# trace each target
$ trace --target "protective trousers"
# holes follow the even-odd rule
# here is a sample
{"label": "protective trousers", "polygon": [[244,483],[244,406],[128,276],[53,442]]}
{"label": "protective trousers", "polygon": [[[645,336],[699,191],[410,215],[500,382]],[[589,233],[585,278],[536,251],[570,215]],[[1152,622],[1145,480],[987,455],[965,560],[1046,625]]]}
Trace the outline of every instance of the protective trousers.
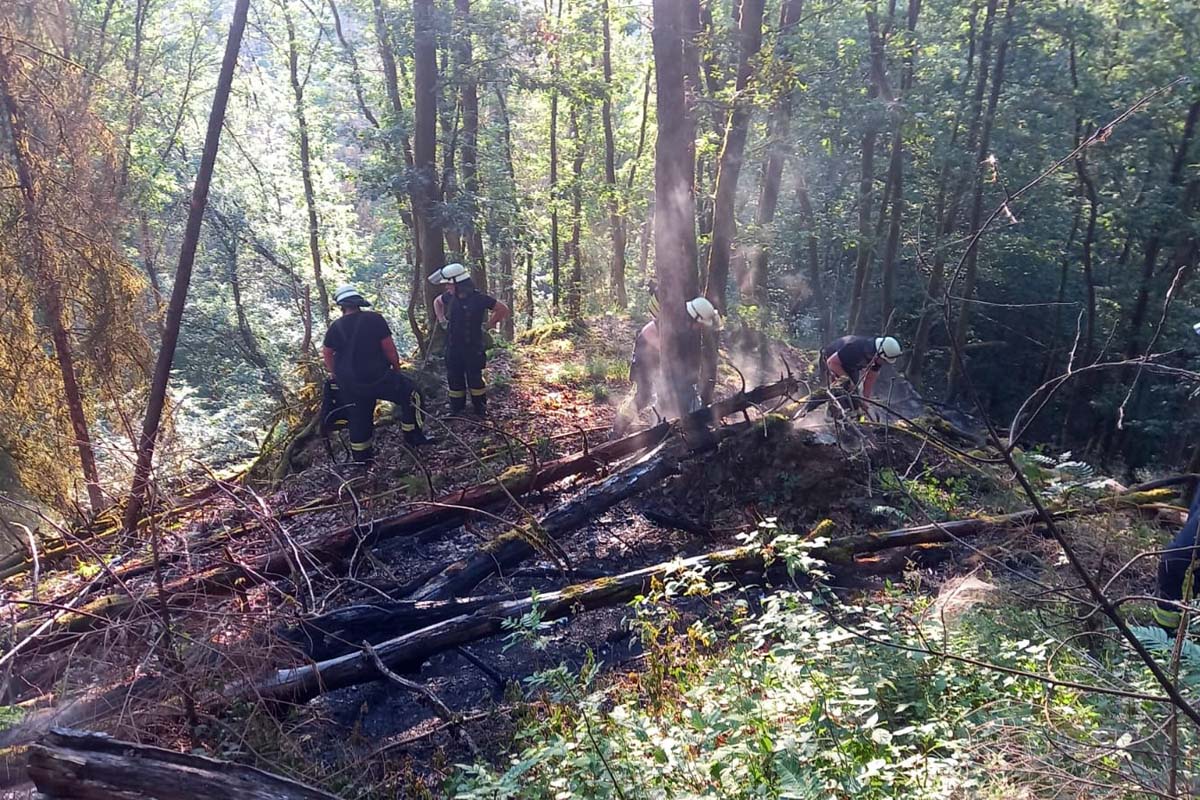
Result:
{"label": "protective trousers", "polygon": [[355,461],[370,462],[374,455],[373,439],[375,406],[377,400],[385,400],[393,403],[406,441],[411,442],[421,437],[421,426],[423,422],[422,399],[419,391],[413,382],[397,371],[391,371],[378,381],[367,386],[355,387],[354,391],[347,391],[348,399],[353,399],[353,404],[348,410],[350,447]]}
{"label": "protective trousers", "polygon": [[465,409],[468,391],[475,410],[482,415],[486,411],[486,390],[482,373],[486,360],[485,353],[481,350],[474,352],[448,349],[446,355],[447,384],[451,412],[459,412]]}
{"label": "protective trousers", "polygon": [[633,396],[625,401],[619,409],[614,424],[613,434],[620,437],[638,417],[643,410],[652,404],[655,393],[653,370],[641,362],[635,360],[631,365],[630,378],[635,383],[635,392]]}

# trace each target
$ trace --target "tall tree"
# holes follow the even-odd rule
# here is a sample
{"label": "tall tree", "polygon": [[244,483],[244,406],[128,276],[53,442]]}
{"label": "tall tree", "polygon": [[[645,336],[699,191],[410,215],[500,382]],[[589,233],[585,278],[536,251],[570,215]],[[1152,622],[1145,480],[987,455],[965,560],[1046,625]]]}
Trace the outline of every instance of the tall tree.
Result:
{"label": "tall tree", "polygon": [[225,115],[246,22],[249,0],[237,0],[234,11],[208,122],[205,140],[181,246],[180,256],[147,405],[147,410],[140,437],[133,481],[124,517],[124,529],[131,533],[136,530],[149,486],[154,452],[188,293],[194,261],[220,141]]}
{"label": "tall tree", "polygon": [[[560,84],[561,76],[560,49],[556,39],[561,33],[561,23],[563,7],[563,0],[558,0],[554,28],[555,41],[551,46],[551,72],[549,134],[549,194],[551,229],[550,255],[552,279],[552,310],[557,314],[560,307],[561,285],[561,271],[559,237],[558,194],[558,128]],[[549,0],[545,11],[549,14]]]}
{"label": "tall tree", "polygon": [[[962,284],[962,300],[953,333],[954,346],[962,353],[965,347],[972,300],[974,295],[978,269],[978,247],[972,240],[979,233],[983,218],[983,194],[986,166],[989,162],[991,136],[998,104],[1002,90],[1008,47],[1012,37],[1013,17],[1016,0],[1007,0],[1004,28],[997,52],[987,110],[982,120],[974,169],[974,181],[969,232],[969,242]],[[960,359],[952,357],[948,374],[948,396],[955,399],[962,390],[963,375],[959,366]]]}
{"label": "tall tree", "polygon": [[573,146],[571,191],[572,203],[572,224],[569,251],[572,268],[570,287],[568,298],[568,313],[571,319],[578,320],[582,317],[583,271],[582,259],[583,173],[585,154],[583,139],[579,126],[578,107],[572,102],[569,113],[569,134]]}
{"label": "tall tree", "polygon": [[[926,302],[919,320],[906,371],[908,379],[918,386],[923,383],[925,361],[931,334],[939,312],[943,309],[947,252],[946,240],[956,227],[967,176],[976,174],[974,169],[963,169],[953,188],[950,187],[952,166],[957,154],[955,149],[959,125],[956,118],[949,144],[949,150],[941,169],[935,213],[935,234],[934,259],[926,289]],[[978,73],[973,94],[965,105],[964,115],[969,118],[967,141],[965,145],[967,152],[974,152],[986,91],[993,27],[998,0],[987,0],[983,25],[976,42],[976,24],[978,5],[973,5],[971,12],[965,70],[962,84],[964,95],[971,85],[977,60]]]}
{"label": "tall tree", "polygon": [[44,305],[45,318],[61,377],[63,392],[89,501],[93,512],[99,512],[104,506],[93,445],[78,377],[76,358],[69,334],[63,286],[62,265],[54,263],[55,257],[45,231],[44,209],[39,196],[39,188],[33,177],[32,167],[35,157],[23,110],[14,91],[14,67],[5,48],[0,47],[0,93],[5,107],[13,159],[23,202],[23,221],[27,230],[33,265],[33,270]]}
{"label": "tall tree", "polygon": [[477,148],[479,121],[478,79],[474,62],[471,35],[471,15],[470,0],[455,0],[457,29],[456,36],[458,67],[460,71],[462,120],[461,141],[461,152],[463,184],[469,216],[464,238],[469,265],[474,283],[483,291],[488,291],[488,283],[478,205],[479,185],[477,161]]}
{"label": "tall tree", "polygon": [[[775,57],[782,75],[774,82],[772,93],[774,97],[767,126],[767,154],[762,166],[759,192],[755,216],[755,225],[761,237],[772,223],[776,214],[789,136],[794,76],[790,68],[791,60],[788,45],[802,14],[804,0],[784,0],[780,10],[779,25],[775,47]],[[764,242],[748,248],[747,256],[747,294],[759,303],[765,294],[768,259],[768,248]]]}
{"label": "tall tree", "polygon": [[610,283],[612,298],[619,308],[624,308],[628,301],[625,283],[625,265],[626,233],[621,199],[616,174],[616,151],[613,126],[613,105],[612,100],[614,92],[612,63],[611,12],[609,0],[601,0],[604,87],[601,112],[605,143],[605,180],[609,213],[609,222],[612,244],[610,267]]}
{"label": "tall tree", "polygon": [[[437,141],[437,106],[438,84],[437,37],[434,0],[413,0],[414,63],[413,78],[414,87],[413,188],[414,216],[417,222],[424,274],[430,274],[445,265],[442,229],[438,207],[441,198],[437,175],[436,149]],[[434,319],[433,304],[438,288],[424,280],[427,319]]]}
{"label": "tall tree", "polygon": [[904,104],[912,87],[916,48],[916,27],[921,4],[921,0],[909,0],[906,24],[906,37],[902,44],[903,54],[903,64],[899,90],[890,102],[892,132],[886,193],[890,198],[890,215],[888,221],[888,232],[881,264],[881,276],[880,315],[882,324],[887,327],[891,324],[894,311],[896,268],[902,222],[905,209],[904,196],[904,141],[905,111]]}
{"label": "tall tree", "polygon": [[[403,168],[407,172],[412,170],[414,161],[412,146],[407,130],[403,124],[404,114],[397,63],[382,0],[372,0],[372,16],[392,126],[400,131],[399,135],[403,157]],[[421,243],[421,230],[416,218],[416,212],[419,196],[415,191],[418,182],[411,179],[408,183],[409,210],[406,210],[399,190],[395,190],[394,195],[402,217],[410,229],[412,241],[412,273],[410,277],[409,298],[406,311],[410,327],[414,337],[424,350],[428,343],[418,319],[417,307],[424,295],[425,279],[423,249]],[[394,148],[387,137],[386,152],[394,158]]]}
{"label": "tall tree", "polygon": [[321,319],[328,325],[330,317],[329,293],[323,276],[320,246],[320,230],[312,172],[311,147],[304,95],[304,82],[300,79],[299,60],[299,50],[294,23],[286,1],[280,4],[284,16],[288,45],[288,62],[289,78],[294,100],[294,111],[298,130],[300,163],[307,215],[308,231],[308,242]]}
{"label": "tall tree", "polygon": [[735,206],[737,197],[737,186],[743,162],[751,110],[748,93],[753,70],[753,60],[761,47],[764,0],[741,0],[738,17],[739,54],[733,106],[729,114],[719,159],[714,202],[712,240],[708,258],[706,294],[723,315],[727,309],[727,286],[736,226]]}
{"label": "tall tree", "polygon": [[694,189],[695,167],[693,149],[695,127],[685,95],[684,25],[680,5],[676,0],[653,0],[654,25],[652,35],[657,89],[656,104],[658,127],[656,142],[655,175],[654,257],[660,307],[658,321],[662,355],[662,387],[664,406],[670,415],[686,410],[691,389],[697,375],[699,353],[696,340],[690,331],[685,305],[698,291],[695,194]]}

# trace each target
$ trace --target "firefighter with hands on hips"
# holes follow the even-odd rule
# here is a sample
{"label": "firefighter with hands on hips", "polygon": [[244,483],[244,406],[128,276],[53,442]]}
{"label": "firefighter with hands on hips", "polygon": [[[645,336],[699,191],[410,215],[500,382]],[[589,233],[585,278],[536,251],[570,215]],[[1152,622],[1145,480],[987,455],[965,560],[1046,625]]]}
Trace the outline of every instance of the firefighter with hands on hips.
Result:
{"label": "firefighter with hands on hips", "polygon": [[[618,411],[613,430],[613,436],[621,436],[644,409],[652,404],[660,378],[661,356],[661,341],[656,319],[652,319],[641,330],[636,338],[630,366],[630,379],[635,385],[635,394],[624,403]],[[693,330],[698,334],[701,329],[719,330],[721,326],[720,314],[706,297],[698,297],[686,302],[686,308]],[[652,297],[651,310],[655,317],[658,308],[657,297]]]}
{"label": "firefighter with hands on hips", "polygon": [[510,309],[502,302],[478,290],[474,285],[466,268],[460,263],[451,263],[429,276],[431,282],[446,285],[446,289],[434,302],[435,316],[446,331],[445,363],[451,412],[460,412],[466,409],[466,399],[469,392],[475,414],[486,417],[487,395],[482,373],[487,361],[483,330],[485,322],[488,329],[493,328],[510,315]]}
{"label": "firefighter with hands on hips", "polygon": [[400,359],[388,324],[382,315],[365,309],[371,305],[353,285],[343,285],[334,292],[334,300],[343,315],[331,324],[323,340],[322,357],[326,370],[334,377],[339,402],[345,406],[351,450],[355,461],[369,465],[373,460],[374,411],[377,399],[394,403],[406,443],[415,446],[430,443],[421,430],[421,395],[413,382],[401,372]]}

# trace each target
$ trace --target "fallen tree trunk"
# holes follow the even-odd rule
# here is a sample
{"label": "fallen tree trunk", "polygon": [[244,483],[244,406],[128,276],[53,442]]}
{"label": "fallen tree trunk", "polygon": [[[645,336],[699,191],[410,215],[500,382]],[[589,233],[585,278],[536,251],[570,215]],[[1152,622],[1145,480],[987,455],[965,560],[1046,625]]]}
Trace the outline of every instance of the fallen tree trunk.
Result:
{"label": "fallen tree trunk", "polygon": [[293,800],[334,800],[334,796],[289,779],[254,768],[230,762],[117,740],[102,734],[56,729],[30,748],[28,772],[42,797],[78,800]]}
{"label": "fallen tree trunk", "polygon": [[[652,581],[681,570],[704,570],[726,575],[763,574],[766,567],[764,549],[754,545],[713,552],[575,585],[527,599],[499,601],[374,645],[374,650],[382,662],[392,669],[411,669],[437,653],[494,635],[502,630],[506,620],[521,618],[536,606],[541,620],[553,620],[588,610],[622,603],[646,591]],[[808,551],[812,558],[833,563],[847,563],[857,554],[913,545],[948,542],[996,529],[1031,524],[1037,519],[1034,511],[1012,513],[847,537]],[[281,670],[257,686],[240,686],[229,689],[235,696],[303,703],[322,693],[379,678],[371,659],[358,652],[310,664]],[[1132,508],[1162,500],[1168,489],[1107,497],[1086,505],[1055,510],[1056,517],[1065,518]],[[377,624],[388,624],[386,619],[377,618]]]}
{"label": "fallen tree trunk", "polygon": [[538,542],[544,548],[552,548],[558,539],[581,526],[603,511],[653,485],[677,470],[678,452],[672,449],[639,462],[588,488],[579,497],[554,509],[539,519],[531,529],[518,529],[501,534],[467,557],[453,563],[426,585],[409,596],[415,601],[449,600],[468,592],[488,577],[518,564],[536,553]]}
{"label": "fallen tree trunk", "polygon": [[[301,553],[307,565],[325,565],[334,563],[352,553],[364,537],[376,540],[406,535],[417,535],[432,526],[467,517],[475,510],[488,508],[523,494],[545,488],[569,477],[596,472],[612,462],[638,453],[663,441],[671,432],[672,424],[665,423],[548,463],[537,470],[513,470],[487,483],[445,495],[415,510],[357,525],[343,527],[302,546]],[[164,589],[173,605],[188,605],[195,598],[225,595],[279,577],[290,577],[293,573],[295,551],[285,547],[265,554],[246,564],[226,562],[199,574],[184,577],[168,582]],[[798,380],[788,377],[733,396],[696,411],[675,423],[685,430],[694,430],[775,399],[788,396],[798,388]],[[82,633],[103,626],[105,620],[118,619],[140,604],[130,601],[107,613],[72,621],[72,633]],[[57,623],[50,633],[59,632]]]}

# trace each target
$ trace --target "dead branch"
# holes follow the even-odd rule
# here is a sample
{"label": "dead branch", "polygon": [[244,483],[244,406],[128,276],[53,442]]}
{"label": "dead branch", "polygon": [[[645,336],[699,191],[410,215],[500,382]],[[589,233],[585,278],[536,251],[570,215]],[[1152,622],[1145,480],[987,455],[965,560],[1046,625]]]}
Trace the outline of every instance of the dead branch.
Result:
{"label": "dead branch", "polygon": [[30,749],[28,773],[43,797],[77,800],[129,800],[134,797],[153,800],[334,800],[333,796],[295,781],[254,768],[225,761],[117,740],[101,734],[55,729]]}

